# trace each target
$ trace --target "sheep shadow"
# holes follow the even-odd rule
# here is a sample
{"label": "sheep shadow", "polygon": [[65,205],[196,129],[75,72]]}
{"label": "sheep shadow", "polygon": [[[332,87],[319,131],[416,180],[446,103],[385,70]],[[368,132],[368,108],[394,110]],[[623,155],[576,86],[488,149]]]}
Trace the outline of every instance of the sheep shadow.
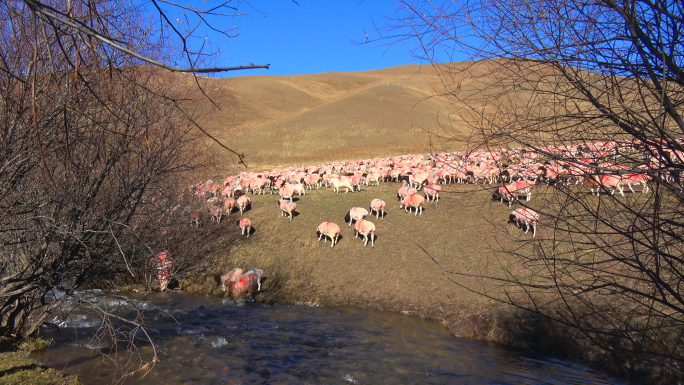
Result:
{"label": "sheep shadow", "polygon": [[[408,207],[408,213],[405,208],[400,209],[405,212],[404,213],[411,215],[411,214],[416,215],[416,213],[418,210],[418,208],[410,207]],[[422,212],[418,213],[417,215],[419,216],[427,210],[425,206],[422,206]]]}
{"label": "sheep shadow", "polygon": [[376,215],[375,211],[369,211],[369,217],[372,217],[376,220],[384,220],[385,216],[386,218],[388,214],[386,211],[382,212],[377,215]]}

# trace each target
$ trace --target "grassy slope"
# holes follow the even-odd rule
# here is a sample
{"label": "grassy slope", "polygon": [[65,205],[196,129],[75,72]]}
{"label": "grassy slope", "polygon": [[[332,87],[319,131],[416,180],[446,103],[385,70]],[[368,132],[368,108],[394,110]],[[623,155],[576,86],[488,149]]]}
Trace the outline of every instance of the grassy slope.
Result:
{"label": "grassy slope", "polygon": [[[496,234],[510,232],[511,237],[498,237],[502,242],[531,238],[512,226],[506,227],[509,210],[505,205],[492,204],[490,191],[465,192],[474,186],[448,185],[439,202],[428,203],[422,215],[409,214],[400,209],[396,197],[399,183],[385,183],[378,187],[363,187],[362,192],[334,194],[331,189],[315,190],[296,200],[298,214],[292,221],[280,216],[276,195],[252,196],[252,208],[243,215],[252,220],[256,231],[249,239],[239,239],[232,248],[215,253],[218,263],[216,273],[225,272],[234,267],[263,268],[267,275],[261,300],[315,301],[325,304],[348,304],[400,312],[435,319],[450,327],[455,333],[482,338],[475,330],[460,327],[459,322],[469,316],[486,313],[491,309],[491,301],[461,288],[450,280],[480,288],[482,281],[446,273],[435,262],[447,269],[470,274],[501,274],[501,264],[508,266],[506,255],[499,255],[490,248]],[[385,219],[368,218],[378,227],[375,247],[364,247],[361,239],[354,239],[353,228],[344,224],[344,218],[350,208],[356,206],[367,207],[373,198],[382,198],[388,203],[388,213]],[[210,223],[197,231],[199,236],[206,234],[218,234],[227,239],[239,236],[239,213],[235,213],[220,224]],[[342,227],[342,240],[333,248],[316,239],[315,229],[323,221],[333,221]],[[203,286],[189,287],[193,290],[208,290],[216,285],[207,277]]]}

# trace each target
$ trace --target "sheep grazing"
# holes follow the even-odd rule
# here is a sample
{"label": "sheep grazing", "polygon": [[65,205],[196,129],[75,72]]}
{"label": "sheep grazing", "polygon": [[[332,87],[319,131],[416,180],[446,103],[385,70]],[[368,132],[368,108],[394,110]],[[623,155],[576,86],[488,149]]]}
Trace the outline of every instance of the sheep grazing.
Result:
{"label": "sheep grazing", "polygon": [[211,206],[219,206],[221,205],[221,201],[220,199],[216,197],[212,197],[212,198],[207,199],[207,204]]}
{"label": "sheep grazing", "polygon": [[350,191],[354,192],[354,189],[349,180],[350,179],[334,178],[330,178],[329,180],[333,187],[333,192],[339,193],[340,188],[343,187],[345,188],[345,193],[349,192]]}
{"label": "sheep grazing", "polygon": [[234,268],[226,274],[222,276],[218,276],[216,279],[217,281],[220,285],[223,291],[227,291],[226,282],[232,281],[233,282],[237,281],[237,280],[243,273],[243,269],[239,268]]}
{"label": "sheep grazing", "polygon": [[426,173],[420,172],[418,173],[409,175],[409,185],[414,186],[418,189],[420,189],[423,185],[428,183],[427,182],[428,174]]}
{"label": "sheep grazing", "polygon": [[210,206],[209,211],[211,216],[211,220],[213,223],[214,219],[217,223],[220,223],[222,218],[223,211],[221,207],[214,206]]}
{"label": "sheep grazing", "polygon": [[251,221],[247,218],[242,218],[239,222],[239,226],[241,230],[241,235],[244,236],[246,235],[248,239],[249,238],[252,225]]}
{"label": "sheep grazing", "polygon": [[614,194],[617,189],[621,196],[624,196],[624,191],[621,185],[621,178],[617,176],[609,175],[591,175],[583,179],[583,183],[586,183],[593,187],[591,187],[592,195],[600,196],[600,191],[602,186],[609,187],[611,190],[611,195],[615,195]]}
{"label": "sheep grazing", "polygon": [[642,185],[642,193],[648,193],[650,190],[648,183],[651,179],[647,174],[642,174],[630,173],[632,174],[625,175],[620,178],[620,184],[625,185],[629,188],[632,193],[636,193],[633,188],[632,185]]}
{"label": "sheep grazing", "polygon": [[397,196],[400,201],[409,195],[416,194],[418,190],[414,188],[409,186],[402,186],[398,191]]}
{"label": "sheep grazing", "polygon": [[279,205],[281,213],[281,217],[286,215],[290,217],[289,218],[291,221],[293,217],[293,212],[295,211],[297,206],[296,203],[283,199],[279,201]]}
{"label": "sheep grazing", "polygon": [[536,182],[520,180],[522,181],[516,181],[505,185],[498,188],[495,194],[498,195],[501,205],[506,199],[509,209],[513,202],[518,200],[518,196],[523,195],[526,197],[526,201],[529,201],[531,198],[531,190],[535,183]]}
{"label": "sheep grazing", "polygon": [[516,193],[509,191],[507,187],[506,186],[502,186],[500,187],[499,187],[496,194],[500,199],[500,204],[503,204],[504,200],[506,200],[509,208],[510,208],[513,202],[513,201],[517,199]]}
{"label": "sheep grazing", "polygon": [[317,190],[318,190],[320,186],[321,180],[321,176],[317,174],[310,174],[305,177],[304,182],[306,185],[307,189],[311,190],[315,185]]}
{"label": "sheep grazing", "polygon": [[372,247],[374,247],[374,238],[376,230],[375,225],[371,222],[362,218],[361,220],[357,221],[354,227],[355,233],[355,237],[358,238],[359,234],[363,236],[364,242],[364,248],[367,244],[370,237]]}
{"label": "sheep grazing", "polygon": [[[254,271],[259,269],[254,269],[245,273],[238,277],[235,281],[229,280],[225,281],[224,286],[224,290],[228,292],[233,297],[238,297],[244,294],[251,295],[260,289],[260,280],[261,276]],[[260,273],[263,274],[263,271]]]}
{"label": "sheep grazing", "polygon": [[[331,222],[322,222],[317,228],[317,232],[319,235],[318,242],[325,236],[331,239],[331,249],[337,243],[341,231],[340,227],[336,224]],[[327,243],[327,238],[324,238],[324,243]]]}
{"label": "sheep grazing", "polygon": [[376,219],[379,219],[381,215],[383,220],[384,220],[386,205],[385,201],[381,199],[373,199],[370,204],[371,213],[374,212],[376,213]]}
{"label": "sheep grazing", "polygon": [[431,198],[433,202],[439,201],[439,193],[441,190],[441,185],[431,184],[424,188],[425,196],[428,202]]}
{"label": "sheep grazing", "polygon": [[274,194],[274,191],[280,191],[280,189],[284,186],[284,182],[286,182],[282,179],[276,179],[271,185],[271,195]]}
{"label": "sheep grazing", "polygon": [[422,215],[423,208],[422,206],[426,199],[422,196],[417,194],[412,194],[405,197],[400,204],[400,208],[403,208],[408,213],[410,208],[415,208],[416,210],[415,216],[416,214],[417,216],[420,211],[420,215]]}
{"label": "sheep grazing", "polygon": [[264,271],[261,269],[252,269],[247,272],[249,273],[256,274],[257,278],[257,282],[258,288],[257,286],[257,291],[260,291],[261,284],[261,280],[264,274]]}
{"label": "sheep grazing", "polygon": [[293,184],[295,185],[291,185],[295,194],[296,192],[298,196],[305,195],[306,195],[305,188],[306,187],[302,184]]}
{"label": "sheep grazing", "polygon": [[363,176],[359,176],[361,175],[357,176],[354,176],[349,179],[352,186],[356,191],[361,191],[360,186],[363,182],[364,180]]}
{"label": "sheep grazing", "polygon": [[285,199],[289,199],[291,202],[295,191],[293,185],[288,185],[280,188],[279,193],[281,200]]}
{"label": "sheep grazing", "polygon": [[351,226],[353,220],[354,221],[358,221],[364,219],[367,215],[368,217],[369,213],[366,209],[359,207],[353,207],[349,212],[349,226]]}
{"label": "sheep grazing", "polygon": [[236,205],[236,200],[233,198],[228,198],[224,201],[224,205],[226,208],[226,214],[230,215],[235,207]]}
{"label": "sheep grazing", "polygon": [[514,211],[509,215],[509,219],[508,223],[512,223],[516,224],[518,228],[521,228],[524,223],[525,227],[525,234],[527,234],[531,226],[533,230],[533,237],[536,237],[536,228],[540,218],[538,213],[526,207],[524,207]]}
{"label": "sheep grazing", "polygon": [[253,195],[263,195],[264,193],[265,187],[269,181],[267,179],[259,178],[251,181],[249,186],[251,191]]}
{"label": "sheep grazing", "polygon": [[365,183],[369,186],[373,186],[373,182],[374,183],[378,186],[380,186],[380,180],[382,177],[382,175],[378,173],[370,173],[366,176]]}
{"label": "sheep grazing", "polygon": [[250,198],[245,195],[241,196],[237,199],[237,205],[240,211],[241,216],[242,215],[251,201]]}
{"label": "sheep grazing", "polygon": [[202,221],[204,216],[202,212],[198,211],[192,211],[190,214],[191,220],[191,224],[195,224],[197,228],[199,227]]}

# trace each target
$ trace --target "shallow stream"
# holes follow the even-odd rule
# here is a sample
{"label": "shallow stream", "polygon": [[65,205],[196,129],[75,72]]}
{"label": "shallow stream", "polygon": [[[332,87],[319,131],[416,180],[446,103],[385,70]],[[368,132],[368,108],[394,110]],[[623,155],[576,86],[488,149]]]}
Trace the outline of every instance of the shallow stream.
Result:
{"label": "shallow stream", "polygon": [[[268,305],[238,301],[222,301],[210,298],[173,293],[163,293],[146,297],[141,304],[160,360],[148,374],[141,378],[139,373],[125,379],[125,384],[238,384],[242,383],[297,384],[448,384],[471,383],[500,384],[616,384],[623,383],[604,374],[562,361],[542,358],[496,345],[460,339],[449,334],[445,328],[436,323],[412,317],[347,307],[322,308],[305,305]],[[121,377],[125,363],[133,363],[132,368],[137,369],[136,356],[126,353],[126,344],[120,344],[118,354],[105,357],[110,351],[112,341],[105,339],[93,339],[103,320],[92,312],[76,310],[65,318],[57,316],[55,320],[67,324],[58,330],[49,330],[47,335],[55,340],[53,347],[34,356],[49,366],[77,373],[84,384],[104,384]],[[131,315],[130,307],[121,300],[100,300],[100,305],[115,314]],[[148,357],[152,347],[139,343],[135,346]]]}

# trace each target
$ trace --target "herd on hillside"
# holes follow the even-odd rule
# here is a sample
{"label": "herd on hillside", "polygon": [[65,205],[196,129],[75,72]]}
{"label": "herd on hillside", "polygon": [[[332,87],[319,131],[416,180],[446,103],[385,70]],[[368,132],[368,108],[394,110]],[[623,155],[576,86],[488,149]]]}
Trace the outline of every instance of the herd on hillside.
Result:
{"label": "herd on hillside", "polygon": [[[292,197],[306,195],[307,190],[331,187],[334,193],[360,191],[360,186],[379,186],[383,181],[403,182],[397,194],[402,209],[420,216],[426,201],[438,201],[442,185],[450,183],[501,184],[493,192],[493,196],[510,207],[522,197],[529,202],[534,187],[541,183],[553,184],[560,183],[590,186],[592,194],[599,196],[602,191],[624,196],[625,190],[649,192],[649,170],[659,170],[654,155],[659,152],[638,142],[608,141],[540,148],[535,151],[528,148],[501,149],[490,151],[480,150],[430,154],[426,159],[423,155],[411,155],[355,161],[336,162],[314,166],[291,167],[263,172],[244,173],[227,177],[221,186],[210,180],[190,186],[191,194],[195,197],[206,201],[206,209],[190,212],[191,223],[200,227],[208,213],[211,221],[221,222],[223,215],[230,215],[236,208],[242,216],[252,202],[246,194],[279,194],[280,214],[292,220],[297,207]],[[370,242],[373,248],[376,229],[376,225],[365,218],[374,213],[377,219],[385,216],[386,202],[375,198],[370,204],[370,212],[362,207],[352,207],[349,212],[349,226],[354,225],[354,235],[363,238],[364,246]],[[241,269],[234,269],[229,273],[216,279],[222,288],[234,295],[258,290],[263,271],[256,269],[243,273]],[[531,230],[535,238],[540,215],[525,206],[511,212],[508,220],[527,233]],[[317,228],[318,240],[331,241],[331,247],[336,246],[341,230],[334,222],[323,222]],[[637,168],[620,164],[620,158],[627,154],[633,155],[641,151],[643,162]],[[243,217],[239,222],[242,235],[249,238],[253,225],[250,219]],[[684,159],[684,153],[672,151],[668,154],[673,159]],[[667,176],[681,184],[680,175],[672,174]],[[575,158],[575,162],[560,160]]]}

